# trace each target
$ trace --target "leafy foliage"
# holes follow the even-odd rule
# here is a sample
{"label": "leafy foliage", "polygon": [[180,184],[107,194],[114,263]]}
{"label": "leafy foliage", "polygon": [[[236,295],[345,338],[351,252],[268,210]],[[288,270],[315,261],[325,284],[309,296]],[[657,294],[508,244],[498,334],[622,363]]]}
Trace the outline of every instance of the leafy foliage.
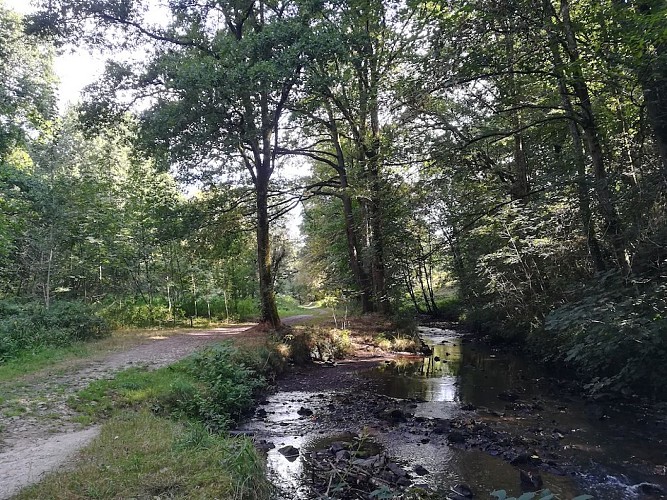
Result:
{"label": "leafy foliage", "polygon": [[79,393],[72,403],[77,409],[99,417],[107,417],[124,408],[147,409],[159,414],[196,421],[217,432],[226,429],[253,406],[254,397],[283,369],[283,359],[271,346],[248,350],[239,350],[226,343],[221,343],[198,353],[173,365],[153,371],[134,368],[123,371],[111,380],[96,381]]}
{"label": "leafy foliage", "polygon": [[78,302],[56,302],[49,308],[33,302],[22,303],[5,300],[0,302],[0,362],[15,358],[23,353],[48,347],[61,347],[70,345],[77,342],[101,338],[109,333],[109,329],[105,321],[95,315],[91,307]]}
{"label": "leafy foliage", "polygon": [[552,348],[547,350],[549,361],[569,365],[588,381],[587,389],[592,393],[603,392],[641,393],[665,398],[664,378],[667,374],[664,361],[667,355],[667,286],[663,280],[659,281],[639,276],[627,281],[616,273],[607,273],[597,280],[575,299],[551,312],[546,319],[545,325],[547,337],[544,341]]}
{"label": "leafy foliage", "polygon": [[[212,429],[227,428],[230,422],[238,421],[245,412],[252,407],[253,397],[259,389],[263,388],[266,383],[264,379],[256,370],[244,363],[239,363],[235,358],[239,352],[228,344],[220,344],[196,354],[188,360],[184,368],[186,372],[194,378],[201,389],[188,397],[187,393],[182,397],[178,397],[178,408],[184,410],[187,414],[204,422]],[[177,391],[176,396],[180,396]]]}

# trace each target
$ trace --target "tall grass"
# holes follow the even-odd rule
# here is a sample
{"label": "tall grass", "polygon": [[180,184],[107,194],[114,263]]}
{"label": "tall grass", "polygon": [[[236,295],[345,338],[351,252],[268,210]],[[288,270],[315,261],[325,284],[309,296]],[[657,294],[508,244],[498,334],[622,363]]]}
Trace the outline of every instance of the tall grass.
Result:
{"label": "tall grass", "polygon": [[270,486],[264,475],[263,465],[249,440],[213,434],[200,424],[181,422],[157,416],[145,408],[138,412],[124,412],[117,415],[104,426],[99,437],[83,452],[77,468],[51,475],[37,485],[22,491],[16,498],[21,499],[55,498],[62,499],[101,498],[173,498],[206,499],[214,498],[258,500],[268,498]]}

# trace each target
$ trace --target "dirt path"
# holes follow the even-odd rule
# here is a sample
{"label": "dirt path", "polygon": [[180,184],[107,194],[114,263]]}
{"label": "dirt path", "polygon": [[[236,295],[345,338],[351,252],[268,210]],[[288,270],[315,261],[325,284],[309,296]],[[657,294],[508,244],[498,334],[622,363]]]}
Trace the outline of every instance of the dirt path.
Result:
{"label": "dirt path", "polygon": [[69,397],[95,380],[112,377],[116,372],[132,366],[145,366],[156,368],[170,364],[215,341],[256,337],[262,334],[251,330],[252,325],[208,330],[189,331],[166,338],[157,334],[146,343],[125,351],[83,360],[68,368],[52,369],[25,377],[19,382],[0,384],[0,499],[8,499],[22,488],[38,481],[43,475],[67,463],[77,451],[89,443],[98,433],[98,428],[83,425],[77,415],[66,403]]}

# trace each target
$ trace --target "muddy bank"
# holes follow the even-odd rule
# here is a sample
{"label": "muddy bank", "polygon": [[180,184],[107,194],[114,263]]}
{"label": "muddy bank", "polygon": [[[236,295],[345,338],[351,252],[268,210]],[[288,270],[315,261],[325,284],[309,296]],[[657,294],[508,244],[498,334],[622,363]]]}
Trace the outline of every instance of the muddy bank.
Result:
{"label": "muddy bank", "polygon": [[[325,493],[332,498],[368,498],[383,491],[431,493],[434,498],[466,498],[467,494],[486,499],[490,491],[501,488],[515,494],[544,487],[567,499],[586,492],[600,499],[663,498],[665,489],[666,429],[660,418],[640,408],[610,408],[569,397],[561,397],[546,377],[507,353],[496,352],[448,329],[422,329],[422,335],[430,351],[426,357],[396,356],[389,360],[375,353],[332,366],[323,365],[297,370],[278,384],[278,391],[261,404],[254,418],[241,428],[242,432],[254,435],[259,446],[267,451],[268,472],[280,491],[277,498],[315,498]],[[373,452],[354,453],[360,443],[373,448]]]}

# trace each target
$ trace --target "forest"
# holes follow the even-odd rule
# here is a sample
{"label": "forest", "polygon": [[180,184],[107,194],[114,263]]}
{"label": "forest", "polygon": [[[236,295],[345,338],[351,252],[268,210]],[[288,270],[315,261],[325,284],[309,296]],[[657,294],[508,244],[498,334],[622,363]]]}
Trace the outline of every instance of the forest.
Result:
{"label": "forest", "polygon": [[[29,8],[14,0],[0,0],[0,498],[164,498],[406,500],[493,498],[500,500],[639,500],[667,497],[667,1],[647,0],[34,0]],[[96,54],[106,61],[103,73],[67,105],[57,65],[71,53]]]}
{"label": "forest", "polygon": [[[30,14],[19,14],[0,0],[0,365],[20,364],[37,352],[107,338],[111,331],[143,328],[151,331],[255,322],[281,342],[291,343],[300,330],[285,319],[308,304],[332,311],[337,333],[330,334],[328,347],[345,350],[349,316],[364,325],[401,325],[440,320],[527,360],[594,400],[664,402],[667,395],[667,70],[667,2],[657,0],[36,0]],[[87,404],[92,422],[108,409],[105,393],[121,399],[123,408],[137,404],[125,391],[151,383],[159,394],[140,424],[157,429],[166,425],[153,420],[166,413],[198,419],[208,430],[186,429],[202,453],[234,449],[205,433],[227,428],[252,406],[252,395],[272,379],[276,353],[259,348],[250,353],[222,346],[152,375],[130,372],[109,383],[92,384],[74,399],[77,412]],[[77,104],[59,104],[55,59],[71,50],[97,52],[107,59],[103,76],[85,88]],[[373,483],[367,495],[330,498],[395,498]],[[406,410],[386,410],[393,425],[406,419]],[[449,428],[449,444],[471,435]],[[517,395],[508,391],[497,397],[517,405]],[[131,428],[124,424],[107,432],[121,434]],[[256,491],[233,498],[264,498]],[[404,340],[382,338],[394,348]],[[301,407],[299,415],[312,416],[312,409]],[[472,498],[459,488],[456,498]]]}

